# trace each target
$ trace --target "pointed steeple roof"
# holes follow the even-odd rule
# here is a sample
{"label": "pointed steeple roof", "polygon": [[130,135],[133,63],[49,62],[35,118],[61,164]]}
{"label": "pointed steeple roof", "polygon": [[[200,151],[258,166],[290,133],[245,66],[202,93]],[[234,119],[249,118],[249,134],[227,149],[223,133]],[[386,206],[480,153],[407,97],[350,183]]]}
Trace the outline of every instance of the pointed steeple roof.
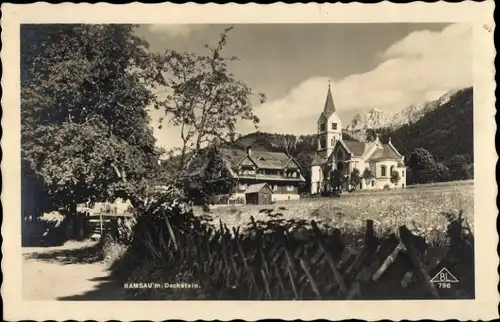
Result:
{"label": "pointed steeple roof", "polygon": [[325,104],[323,113],[327,118],[331,116],[336,111],[334,101],[333,103],[333,99],[331,90],[331,86],[329,83],[328,88],[328,90]]}

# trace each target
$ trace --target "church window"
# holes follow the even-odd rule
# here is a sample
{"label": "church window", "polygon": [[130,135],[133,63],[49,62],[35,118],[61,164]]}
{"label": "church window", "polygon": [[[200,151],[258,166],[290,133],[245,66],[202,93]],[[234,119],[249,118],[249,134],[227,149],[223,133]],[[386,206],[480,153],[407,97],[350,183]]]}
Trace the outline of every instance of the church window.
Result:
{"label": "church window", "polygon": [[318,129],[321,133],[322,132],[326,130],[326,123],[320,123]]}
{"label": "church window", "polygon": [[390,170],[390,174],[391,176],[394,171],[394,166],[391,166]]}
{"label": "church window", "polygon": [[326,148],[326,139],[322,138],[321,140],[320,138],[320,149],[322,149]]}
{"label": "church window", "polygon": [[383,165],[381,167],[381,176],[384,177],[386,176],[386,167],[387,166]]}
{"label": "church window", "polygon": [[405,171],[402,171],[401,173],[403,178],[405,175]]}
{"label": "church window", "polygon": [[332,123],[332,130],[337,130],[337,123]]}

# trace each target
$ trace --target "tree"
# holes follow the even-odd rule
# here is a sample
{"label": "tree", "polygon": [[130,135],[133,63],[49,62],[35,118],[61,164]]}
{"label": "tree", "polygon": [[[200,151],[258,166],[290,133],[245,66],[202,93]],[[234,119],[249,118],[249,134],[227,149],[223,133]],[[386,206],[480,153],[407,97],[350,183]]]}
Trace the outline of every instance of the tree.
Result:
{"label": "tree", "polygon": [[357,168],[354,168],[350,175],[350,182],[353,188],[353,190],[357,190],[356,189],[360,184],[361,181],[360,172]]}
{"label": "tree", "polygon": [[353,118],[351,122],[351,128],[354,129],[359,129],[363,122],[360,114],[358,112]]}
{"label": "tree", "polygon": [[341,185],[343,180],[341,172],[342,169],[341,169],[337,167],[331,171],[330,171],[329,179],[330,186],[331,186],[334,191],[341,190]]}
{"label": "tree", "polygon": [[470,157],[466,155],[454,155],[448,162],[448,167],[450,171],[451,177],[455,180],[465,180],[470,179],[474,176],[471,172],[472,167],[471,164]]}
{"label": "tree", "polygon": [[395,170],[391,172],[390,182],[394,184],[396,186],[397,186],[401,178],[399,172]]}
{"label": "tree", "polygon": [[275,148],[280,151],[281,151],[290,156],[295,154],[297,150],[297,146],[298,142],[297,137],[293,135],[276,134],[272,136],[270,142],[273,148]]}
{"label": "tree", "polygon": [[429,182],[433,182],[435,179],[436,163],[432,155],[425,149],[421,148],[416,148],[411,154],[407,162],[407,166],[411,169],[413,177],[414,182],[420,184]]}
{"label": "tree", "polygon": [[371,170],[368,167],[364,169],[363,176],[362,176],[365,181],[366,184],[368,185],[370,181],[374,178],[374,176]]}
{"label": "tree", "polygon": [[158,84],[156,77],[157,72],[151,56],[147,51],[148,44],[134,34],[136,25],[69,25],[22,25],[21,30],[21,116],[22,120],[21,137],[23,173],[31,171],[42,180],[46,196],[58,207],[68,208],[70,214],[76,212],[76,204],[89,202],[112,201],[118,197],[129,199],[136,204],[140,204],[157,172],[159,155],[163,152],[155,148],[155,141],[147,109],[159,103],[153,90]]}
{"label": "tree", "polygon": [[436,163],[435,175],[436,181],[441,182],[451,181],[451,174],[449,169],[442,163]]}
{"label": "tree", "polygon": [[207,205],[209,202],[209,197],[215,195],[221,195],[233,193],[235,187],[238,182],[230,175],[223,157],[218,146],[213,144],[200,152],[187,169],[189,174],[183,176],[183,180],[179,182],[180,187],[185,193],[184,197],[198,205]]}
{"label": "tree", "polygon": [[[236,137],[235,127],[239,120],[247,120],[252,121],[256,127],[260,119],[254,115],[251,98],[254,93],[246,84],[236,79],[234,75],[228,71],[228,64],[238,59],[234,57],[223,57],[223,50],[226,45],[228,32],[233,28],[229,28],[224,31],[215,47],[206,45],[209,54],[203,55],[186,52],[181,53],[174,50],[169,50],[156,58],[166,90],[167,96],[162,106],[170,124],[179,127],[182,144],[180,155],[179,170],[184,171],[187,164],[208,144],[216,139],[222,142],[234,141]],[[265,96],[259,92],[258,97],[262,104],[265,100]]]}

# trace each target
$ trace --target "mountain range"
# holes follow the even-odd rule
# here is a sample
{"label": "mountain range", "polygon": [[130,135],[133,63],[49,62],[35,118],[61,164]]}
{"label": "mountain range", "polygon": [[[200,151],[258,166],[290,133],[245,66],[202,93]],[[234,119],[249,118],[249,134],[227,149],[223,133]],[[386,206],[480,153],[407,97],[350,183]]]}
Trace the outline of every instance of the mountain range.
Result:
{"label": "mountain range", "polygon": [[428,113],[445,104],[461,90],[451,90],[441,96],[438,100],[430,101],[419,104],[411,105],[398,112],[389,112],[383,111],[377,108],[374,108],[367,112],[362,116],[359,114],[353,117],[350,124],[345,129],[352,132],[369,129],[389,128],[394,130],[406,124],[411,124],[416,122]]}

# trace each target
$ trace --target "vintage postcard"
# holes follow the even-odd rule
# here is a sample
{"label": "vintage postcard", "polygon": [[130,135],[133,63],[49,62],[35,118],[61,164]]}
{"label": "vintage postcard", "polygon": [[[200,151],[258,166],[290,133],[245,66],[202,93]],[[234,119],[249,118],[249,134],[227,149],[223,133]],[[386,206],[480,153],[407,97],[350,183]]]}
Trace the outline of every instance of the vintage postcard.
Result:
{"label": "vintage postcard", "polygon": [[2,288],[6,320],[138,320],[319,319],[407,320],[428,319],[488,320],[498,317],[497,197],[495,134],[494,2],[476,3],[355,4],[187,5],[31,4],[2,6],[3,163]]}

